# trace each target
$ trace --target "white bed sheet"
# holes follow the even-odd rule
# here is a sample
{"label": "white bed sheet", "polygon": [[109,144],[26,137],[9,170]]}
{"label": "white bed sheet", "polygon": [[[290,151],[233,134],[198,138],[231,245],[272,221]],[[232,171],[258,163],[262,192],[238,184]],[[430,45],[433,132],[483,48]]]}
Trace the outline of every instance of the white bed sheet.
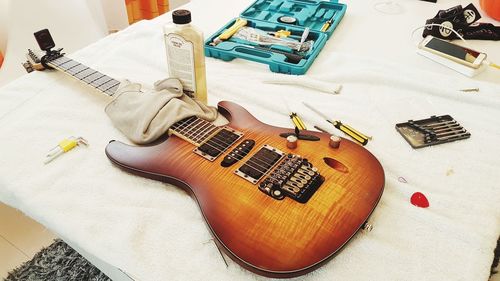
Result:
{"label": "white bed sheet", "polygon": [[[497,142],[500,136],[500,86],[479,81],[495,81],[495,73],[490,71],[472,81],[416,56],[410,46],[388,47],[395,54],[374,56],[367,54],[367,45],[351,45],[361,41],[351,33],[370,21],[360,16],[375,14],[368,1],[365,8],[361,3],[349,3],[346,16],[306,76],[344,86],[340,95],[330,95],[299,87],[263,84],[262,80],[279,79],[280,75],[269,72],[266,66],[239,60],[229,63],[207,58],[207,73],[210,105],[224,99],[239,103],[264,122],[279,126],[290,126],[284,103],[302,115],[310,128],[314,124],[328,126],[300,103],[305,101],[373,136],[374,140],[366,147],[380,160],[385,170],[386,182],[384,194],[370,221],[376,226],[371,233],[360,233],[332,260],[316,271],[300,278],[304,280],[487,280],[500,227],[499,150]],[[135,276],[140,280],[218,280],[265,279],[243,269],[233,262],[226,268],[219,255],[194,201],[182,191],[173,186],[127,174],[112,165],[104,155],[104,147],[111,138],[128,142],[111,124],[103,110],[109,99],[58,73],[44,72],[27,75],[0,89],[0,201],[19,209],[94,256]],[[125,78],[149,85],[167,75],[161,28],[170,19],[168,15],[150,21],[144,21],[95,43],[69,56],[115,78]],[[473,134],[470,139],[414,151],[394,129],[395,123],[449,113]],[[197,1],[187,6],[193,11],[193,17],[206,33],[211,33],[245,8],[250,2]],[[70,135],[86,137],[90,143],[89,148],[78,148],[45,166],[41,163],[45,153],[61,139]],[[422,2],[399,1],[406,8],[426,12],[422,20],[435,14],[437,6]],[[416,190],[425,193],[431,202],[428,209],[416,208],[409,203],[409,198]],[[402,20],[397,30],[406,30],[417,22],[413,14],[410,22]],[[462,93],[458,89],[480,87],[480,93]],[[383,27],[388,16],[374,15]],[[486,49],[499,45],[486,41],[482,46]],[[364,33],[370,43],[374,33]],[[446,8],[454,4],[443,2],[439,7]],[[397,180],[402,175],[409,183],[402,183]],[[373,49],[382,48],[375,43]]]}

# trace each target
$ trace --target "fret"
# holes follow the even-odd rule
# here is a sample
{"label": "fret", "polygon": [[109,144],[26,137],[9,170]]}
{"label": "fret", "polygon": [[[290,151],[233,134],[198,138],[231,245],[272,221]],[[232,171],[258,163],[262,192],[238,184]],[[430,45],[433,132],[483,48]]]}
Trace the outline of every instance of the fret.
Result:
{"label": "fret", "polygon": [[117,82],[119,83],[109,89],[104,92],[111,96],[113,96],[116,92],[120,84],[120,82]]}
{"label": "fret", "polygon": [[90,85],[95,87],[96,88],[97,88],[107,82],[113,79],[105,75],[101,74],[102,76],[99,78],[89,83]]}
{"label": "fret", "polygon": [[196,142],[197,142],[195,136],[198,132],[201,127],[205,124],[204,121],[204,120],[197,118],[190,127],[191,127],[191,131],[190,129],[186,134],[186,136]]}
{"label": "fret", "polygon": [[201,142],[205,141],[208,137],[212,136],[215,131],[219,129],[219,128],[210,123],[207,122],[209,126],[205,129],[199,137],[199,140],[201,140]]}
{"label": "fret", "polygon": [[189,120],[195,118],[193,115],[192,117],[186,118],[179,121],[173,124],[170,128],[175,131],[175,132],[180,134],[182,130],[186,127],[189,122]]}
{"label": "fret", "polygon": [[66,71],[66,73],[70,74],[70,75],[74,76],[78,73],[83,71],[84,70],[88,69],[89,68],[81,64],[78,65]]}
{"label": "fret", "polygon": [[170,127],[172,130],[176,130],[183,125],[184,121],[185,123],[187,119],[191,118],[193,117],[188,117],[190,118],[186,118],[179,121],[175,123]]}
{"label": "fret", "polygon": [[178,130],[178,133],[184,136],[185,136],[185,133],[189,130],[190,126],[197,118],[194,116],[191,117],[185,120],[184,124],[181,125],[184,126],[179,129],[181,130]]}
{"label": "fret", "polygon": [[204,140],[204,136],[206,136],[207,132],[214,128],[215,126],[210,123],[205,121],[203,125],[198,132],[199,133],[195,135],[194,138],[196,142],[199,142]]}
{"label": "fret", "polygon": [[78,78],[78,79],[82,80],[90,75],[91,75],[97,72],[97,71],[94,70],[90,68],[88,68],[74,75],[74,77]]}
{"label": "fret", "polygon": [[70,60],[66,62],[59,65],[59,69],[60,68],[65,71],[66,71],[78,65],[79,65],[81,64],[77,62],[72,60]]}
{"label": "fret", "polygon": [[81,80],[89,84],[98,79],[102,78],[105,75],[97,71],[96,72],[90,75],[89,75],[83,79]]}
{"label": "fret", "polygon": [[116,80],[109,77],[108,78],[112,79],[107,82],[99,86],[98,85],[98,89],[104,92],[105,92],[109,89],[115,86],[119,85],[120,82]]}
{"label": "fret", "polygon": [[63,56],[63,57],[58,58],[50,62],[50,64],[52,64],[58,67],[63,64],[71,60],[71,59],[68,58]]}

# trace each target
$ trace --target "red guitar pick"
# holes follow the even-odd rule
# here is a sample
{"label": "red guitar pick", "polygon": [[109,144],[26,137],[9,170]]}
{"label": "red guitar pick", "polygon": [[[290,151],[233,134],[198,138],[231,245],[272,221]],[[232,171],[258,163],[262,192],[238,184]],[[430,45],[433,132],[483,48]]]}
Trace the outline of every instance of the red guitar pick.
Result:
{"label": "red guitar pick", "polygon": [[411,200],[410,200],[412,204],[418,207],[425,208],[429,207],[429,202],[425,195],[419,192],[415,192],[411,197]]}

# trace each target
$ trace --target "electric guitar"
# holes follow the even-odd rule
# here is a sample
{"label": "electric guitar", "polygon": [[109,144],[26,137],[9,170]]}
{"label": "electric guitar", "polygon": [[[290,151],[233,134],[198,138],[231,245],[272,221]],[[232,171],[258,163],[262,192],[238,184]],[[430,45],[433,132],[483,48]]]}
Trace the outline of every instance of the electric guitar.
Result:
{"label": "electric guitar", "polygon": [[[296,148],[288,148],[285,136],[295,133],[290,129],[275,127],[261,122],[240,106],[231,102],[223,101],[218,103],[218,111],[230,121],[227,125],[218,126],[196,117],[187,118],[176,123],[170,128],[165,139],[149,146],[132,146],[112,140],[105,149],[106,156],[117,166],[125,171],[145,177],[173,184],[187,191],[197,202],[218,247],[242,267],[261,275],[280,278],[297,276],[310,272],[331,258],[364,226],[377,204],[382,194],[384,185],[384,171],[378,160],[365,148],[347,139],[341,139],[340,147],[329,146],[330,135],[312,131],[303,131],[308,140],[299,139]],[[61,71],[112,97],[118,88],[119,81],[81,64],[56,51],[49,50],[40,60],[32,51],[28,56],[31,63]]]}

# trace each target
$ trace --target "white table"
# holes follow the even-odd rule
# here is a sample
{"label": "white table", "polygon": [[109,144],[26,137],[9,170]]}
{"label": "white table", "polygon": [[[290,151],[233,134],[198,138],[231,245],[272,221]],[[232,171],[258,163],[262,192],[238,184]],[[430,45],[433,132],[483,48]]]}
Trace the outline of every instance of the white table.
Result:
{"label": "white table", "polygon": [[[491,69],[472,80],[415,54],[420,32],[410,39],[411,31],[441,10],[457,4],[453,1],[440,0],[438,4],[401,0],[405,13],[393,16],[378,13],[373,8],[374,1],[356,1],[349,3],[346,15],[306,75],[327,82],[342,83],[344,87],[340,95],[333,96],[298,87],[262,84],[262,80],[280,77],[270,73],[266,65],[240,60],[229,62],[207,59],[207,73],[210,105],[222,100],[232,100],[242,105],[264,122],[279,126],[290,127],[283,101],[302,115],[309,126],[322,123],[321,119],[303,107],[300,102],[306,101],[372,135],[374,139],[367,147],[383,164],[386,175],[386,186],[381,200],[371,219],[376,228],[370,233],[360,233],[332,260],[316,271],[301,278],[307,280],[486,280],[500,229],[500,192],[498,188],[500,121],[500,71]],[[104,155],[104,148],[111,138],[128,142],[124,136],[112,126],[102,110],[109,100],[59,73],[44,72],[27,75],[0,89],[0,201],[19,209],[51,229],[116,279],[123,278],[125,272],[137,280],[215,280],[262,279],[231,262],[226,270],[195,203],[183,192],[172,186],[130,175],[114,167]],[[161,26],[171,19],[167,14],[149,22],[142,22],[89,46],[69,56],[113,77],[125,78],[148,85],[167,76]],[[414,151],[393,128],[396,123],[427,117],[433,114],[450,114],[472,133],[471,139]],[[186,5],[193,13],[193,21],[207,36],[238,15],[251,1],[199,1]],[[43,155],[61,139],[71,135],[81,135],[89,140],[91,147],[73,150],[46,166],[42,165]],[[491,61],[500,62],[499,42],[471,41],[470,47],[487,52]],[[416,208],[409,203],[410,194],[417,191],[425,192],[432,205],[427,209]],[[480,87],[480,92],[473,94],[457,91],[463,87]],[[398,182],[402,175],[409,183]]]}

